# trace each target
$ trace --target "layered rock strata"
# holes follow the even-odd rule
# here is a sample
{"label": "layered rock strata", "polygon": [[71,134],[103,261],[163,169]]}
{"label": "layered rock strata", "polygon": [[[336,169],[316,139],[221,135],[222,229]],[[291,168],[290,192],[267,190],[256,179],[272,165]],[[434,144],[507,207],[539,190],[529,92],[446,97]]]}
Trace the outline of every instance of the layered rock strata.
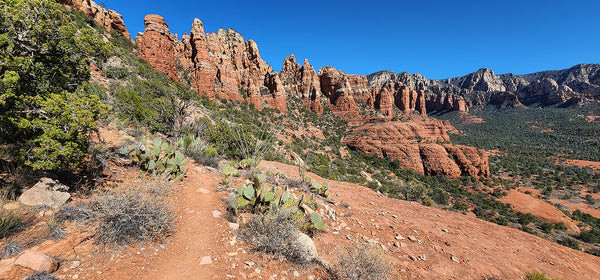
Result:
{"label": "layered rock strata", "polygon": [[370,122],[355,128],[350,134],[342,140],[343,144],[371,155],[390,158],[399,162],[400,167],[407,168],[421,174],[430,175],[440,175],[455,178],[460,176],[489,177],[489,165],[487,153],[475,148],[450,144],[447,131],[453,128],[446,122],[430,119],[414,119],[408,122],[393,122],[389,121],[379,122]]}

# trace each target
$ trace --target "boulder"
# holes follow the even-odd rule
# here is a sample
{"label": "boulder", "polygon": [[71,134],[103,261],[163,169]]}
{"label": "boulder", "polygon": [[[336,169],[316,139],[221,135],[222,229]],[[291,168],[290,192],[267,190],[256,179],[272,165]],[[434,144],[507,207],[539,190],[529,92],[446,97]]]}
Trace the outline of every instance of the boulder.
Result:
{"label": "boulder", "polygon": [[58,266],[58,262],[53,258],[38,252],[31,250],[27,250],[16,257],[15,262],[16,265],[30,269],[36,272],[44,272],[51,273],[57,270]]}
{"label": "boulder", "polygon": [[50,178],[43,178],[31,188],[25,191],[18,199],[20,203],[30,206],[47,206],[56,209],[63,205],[69,200],[70,196],[68,192],[68,187]]}
{"label": "boulder", "polygon": [[289,246],[298,252],[299,261],[303,263],[309,263],[317,259],[318,259],[318,253],[315,245],[312,239],[307,235],[298,230],[295,230],[290,237]]}

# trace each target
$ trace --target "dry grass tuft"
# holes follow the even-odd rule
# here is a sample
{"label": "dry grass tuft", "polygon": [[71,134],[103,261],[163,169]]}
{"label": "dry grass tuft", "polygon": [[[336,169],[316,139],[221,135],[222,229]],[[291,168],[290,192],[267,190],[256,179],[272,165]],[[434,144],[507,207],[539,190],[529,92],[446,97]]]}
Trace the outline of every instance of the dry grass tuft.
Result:
{"label": "dry grass tuft", "polygon": [[393,266],[391,262],[378,248],[362,244],[356,244],[358,245],[344,247],[337,257],[337,262],[332,267],[332,271],[335,276],[335,279],[341,279],[356,280],[360,279],[383,280],[393,279],[392,275],[393,269],[392,271]]}
{"label": "dry grass tuft", "polygon": [[126,245],[137,242],[152,241],[159,241],[170,234],[172,230],[173,216],[171,209],[166,200],[158,196],[132,189],[125,189],[123,190],[114,190],[101,195],[90,204],[90,208],[94,211],[99,224],[96,230],[97,242],[102,245]]}

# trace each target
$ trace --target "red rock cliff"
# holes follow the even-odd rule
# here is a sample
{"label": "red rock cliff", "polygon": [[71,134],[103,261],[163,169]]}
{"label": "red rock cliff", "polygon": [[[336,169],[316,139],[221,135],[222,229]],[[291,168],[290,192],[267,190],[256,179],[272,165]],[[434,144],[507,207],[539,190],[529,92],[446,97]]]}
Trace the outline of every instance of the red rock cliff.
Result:
{"label": "red rock cliff", "polygon": [[136,37],[136,43],[140,48],[140,56],[146,59],[156,68],[175,80],[189,80],[191,87],[201,95],[214,100],[217,97],[237,101],[246,100],[260,110],[266,105],[284,112],[288,109],[282,84],[279,80],[271,76],[267,76],[274,71],[260,56],[257,44],[253,40],[245,41],[242,35],[231,29],[225,30],[221,29],[216,33],[205,34],[203,23],[198,19],[194,19],[190,34],[184,34],[181,40],[176,39],[169,30],[167,24],[161,16],[150,15],[145,18],[145,31]]}
{"label": "red rock cliff", "polygon": [[[398,161],[402,167],[410,169],[421,174],[430,175],[441,175],[449,177],[469,176],[476,177],[489,177],[488,157],[486,153],[475,148],[449,144],[448,129],[453,129],[448,123],[432,119],[424,119],[416,117],[409,121],[405,122],[391,121],[372,121],[355,128],[349,135],[342,140],[343,144],[371,155],[390,158]],[[439,144],[443,142],[447,144]]]}
{"label": "red rock cliff", "polygon": [[114,10],[106,9],[100,5],[96,4],[94,1],[88,0],[58,0],[58,2],[66,5],[73,8],[80,10],[84,13],[94,18],[94,20],[104,27],[109,31],[116,30],[122,33],[126,38],[130,38],[130,35],[124,23],[121,15]]}

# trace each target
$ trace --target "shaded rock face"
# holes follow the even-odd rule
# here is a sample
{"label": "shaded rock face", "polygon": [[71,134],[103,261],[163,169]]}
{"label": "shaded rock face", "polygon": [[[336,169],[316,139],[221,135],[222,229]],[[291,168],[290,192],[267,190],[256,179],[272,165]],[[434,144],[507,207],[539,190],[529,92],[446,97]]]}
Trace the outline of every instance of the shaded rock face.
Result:
{"label": "shaded rock face", "polygon": [[469,107],[488,104],[506,106],[535,105],[548,106],[552,105],[569,106],[578,105],[587,100],[600,100],[600,64],[580,64],[565,70],[553,71],[546,71],[522,75],[508,74],[496,75],[493,71],[484,68],[462,77],[440,80],[429,80],[418,74],[410,74],[406,72],[397,74],[390,71],[382,71],[368,75],[369,85],[374,86],[382,85],[387,81],[399,81],[416,90],[424,90],[427,96],[426,103],[428,111],[466,111]]}
{"label": "shaded rock face", "polygon": [[229,100],[239,101],[246,100],[260,110],[267,106],[273,107],[283,112],[287,110],[283,85],[280,80],[270,75],[274,71],[260,56],[257,44],[253,40],[245,41],[242,35],[231,29],[225,30],[221,29],[216,33],[205,34],[203,23],[198,19],[194,19],[190,34],[184,34],[179,41],[168,29],[168,25],[161,16],[150,15],[145,17],[145,31],[136,37],[136,43],[140,48],[140,56],[148,61],[152,66],[168,75],[172,80],[190,81],[190,87],[201,95],[213,100],[217,97]]}
{"label": "shaded rock face", "polygon": [[402,83],[389,81],[380,86],[371,88],[371,92],[374,99],[372,106],[389,116],[393,116],[393,112],[394,106],[406,115],[410,114],[414,111],[419,111],[422,115],[426,115],[425,100],[425,95],[423,91],[415,91]]}
{"label": "shaded rock face", "polygon": [[431,119],[414,119],[408,122],[371,122],[355,128],[349,135],[343,139],[342,143],[354,149],[360,150],[368,154],[391,158],[398,161],[401,167],[410,169],[421,174],[430,175],[441,175],[455,178],[460,176],[489,177],[489,168],[488,157],[486,153],[475,148],[448,144],[437,144],[441,142],[449,142],[448,130],[453,129],[448,123]]}
{"label": "shaded rock face", "polygon": [[94,20],[104,27],[109,31],[116,30],[122,33],[126,38],[130,38],[130,35],[124,23],[121,15],[117,12],[113,10],[108,10],[93,1],[89,0],[58,0],[58,2],[79,10],[88,15],[94,18]]}
{"label": "shaded rock face", "polygon": [[322,93],[328,98],[331,108],[337,115],[346,116],[356,115],[358,112],[358,107],[355,101],[353,93],[353,84],[355,89],[358,85],[358,79],[351,79],[350,76],[341,71],[329,66],[319,69],[319,76]]}

